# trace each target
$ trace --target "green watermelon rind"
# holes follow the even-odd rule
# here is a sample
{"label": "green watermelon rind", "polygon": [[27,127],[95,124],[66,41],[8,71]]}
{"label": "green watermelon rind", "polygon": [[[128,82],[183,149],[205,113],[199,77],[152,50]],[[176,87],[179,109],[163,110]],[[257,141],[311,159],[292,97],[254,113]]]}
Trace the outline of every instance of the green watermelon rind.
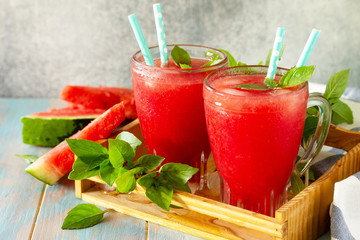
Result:
{"label": "green watermelon rind", "polygon": [[26,116],[20,119],[23,124],[22,135],[23,139],[23,143],[32,145],[48,147],[53,147],[57,145],[61,142],[66,138],[74,134],[78,131],[82,129],[94,119],[99,115],[94,115],[90,116],[58,117],[53,118],[51,117],[38,117]]}
{"label": "green watermelon rind", "polygon": [[48,171],[48,170],[46,167],[46,165],[40,165],[35,163],[37,162],[35,162],[25,169],[26,172],[30,174],[34,177],[48,185],[54,185],[58,180],[58,179],[62,177],[63,176],[59,175],[52,171]]}

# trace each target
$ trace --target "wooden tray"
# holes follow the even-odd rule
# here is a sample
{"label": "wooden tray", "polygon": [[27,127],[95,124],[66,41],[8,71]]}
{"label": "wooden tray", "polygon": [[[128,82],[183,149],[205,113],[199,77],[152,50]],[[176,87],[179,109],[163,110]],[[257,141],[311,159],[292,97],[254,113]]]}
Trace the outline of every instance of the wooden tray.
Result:
{"label": "wooden tray", "polygon": [[[178,191],[174,192],[172,204],[182,208],[171,208],[170,212],[163,211],[144,196],[145,191],[139,184],[131,194],[116,194],[114,190],[106,185],[99,177],[93,177],[89,179],[75,182],[75,188],[76,196],[87,202],[110,209],[192,235],[209,239],[315,239],[329,230],[329,207],[333,199],[334,183],[346,178],[360,170],[360,133],[350,131],[331,125],[325,145],[339,148],[349,152],[342,158],[322,176],[276,211],[274,218],[266,216],[222,203],[213,199]],[[137,119],[120,130],[129,131],[136,135],[139,139],[144,140]],[[143,154],[147,151],[144,144],[138,148],[138,154]]]}

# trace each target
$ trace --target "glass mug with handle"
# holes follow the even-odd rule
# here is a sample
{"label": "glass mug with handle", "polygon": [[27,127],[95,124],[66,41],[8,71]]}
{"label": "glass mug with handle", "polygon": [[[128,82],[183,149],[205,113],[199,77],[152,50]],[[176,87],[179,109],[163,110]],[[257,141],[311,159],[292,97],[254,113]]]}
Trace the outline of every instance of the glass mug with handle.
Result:
{"label": "glass mug with handle", "polygon": [[[205,80],[203,92],[206,120],[210,143],[216,166],[220,176],[221,190],[221,201],[227,203],[270,216],[274,216],[275,210],[287,201],[286,187],[294,166],[300,146],[306,114],[307,107],[317,106],[320,112],[318,128],[309,150],[305,153],[304,158],[311,160],[320,150],[326,138],[330,123],[331,109],[326,99],[317,95],[309,96],[307,82],[294,87],[286,88],[258,90],[234,88],[241,84],[264,84],[267,70],[267,66],[242,66],[223,69],[209,75]],[[275,79],[278,81],[289,69],[278,68]]]}
{"label": "glass mug with handle", "polygon": [[[210,151],[210,146],[206,126],[202,93],[204,80],[207,75],[214,71],[228,66],[228,60],[227,55],[220,51],[212,48],[196,45],[191,45],[179,44],[178,46],[182,48],[188,52],[191,58],[191,69],[183,69],[179,67],[170,59],[168,67],[160,67],[161,64],[160,59],[154,57],[160,55],[158,47],[151,47],[150,51],[154,59],[156,66],[150,66],[145,64],[144,57],[140,51],[134,54],[131,62],[132,80],[137,111],[141,128],[147,148],[151,154],[155,154],[165,158],[163,163],[173,162],[186,164],[201,169],[190,181],[198,185],[197,189],[201,189],[206,184],[206,164]],[[210,60],[205,58],[207,52],[215,54],[219,57],[218,63],[210,66],[203,66]],[[174,45],[168,45],[169,53],[174,47]]]}

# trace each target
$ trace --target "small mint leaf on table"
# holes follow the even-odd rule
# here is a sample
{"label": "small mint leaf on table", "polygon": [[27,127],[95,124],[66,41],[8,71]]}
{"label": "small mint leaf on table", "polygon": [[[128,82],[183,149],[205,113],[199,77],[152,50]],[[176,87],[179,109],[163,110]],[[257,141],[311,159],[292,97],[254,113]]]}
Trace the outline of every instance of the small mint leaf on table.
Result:
{"label": "small mint leaf on table", "polygon": [[331,104],[332,114],[332,122],[336,124],[344,123],[345,122],[349,124],[352,124],[353,122],[353,113],[350,107],[345,103],[340,100],[338,100]]}
{"label": "small mint leaf on table", "polygon": [[295,67],[291,69],[282,76],[279,82],[279,87],[284,88],[286,88],[296,86],[300,84],[309,80],[315,68],[315,66],[303,66],[301,67]]}
{"label": "small mint leaf on table", "polygon": [[136,175],[141,174],[142,174],[144,169],[141,167],[137,167],[123,173],[115,180],[117,191],[121,193],[128,193],[134,190],[136,186]]}
{"label": "small mint leaf on table", "polygon": [[31,164],[36,161],[39,157],[35,155],[27,154],[22,155],[16,154],[14,155],[17,156],[25,160],[26,161]]}
{"label": "small mint leaf on table", "polygon": [[148,154],[150,155],[144,155],[142,156],[136,161],[135,166],[138,167],[142,167],[144,168],[144,172],[152,171],[159,167],[162,162],[163,162],[165,158],[158,156]]}
{"label": "small mint leaf on table", "polygon": [[62,228],[63,229],[81,229],[93,226],[97,224],[102,221],[104,213],[108,212],[109,210],[102,211],[102,210],[91,204],[80,204],[77,206],[69,211],[63,223]]}
{"label": "small mint leaf on table", "polygon": [[72,170],[68,176],[68,179],[73,180],[81,180],[86,179],[99,174],[100,168],[98,167],[91,169],[89,169],[89,165],[83,161],[82,160],[81,158],[77,157],[74,161]]}
{"label": "small mint leaf on table", "polygon": [[344,92],[346,88],[350,70],[348,69],[347,69],[334,74],[335,75],[331,76],[327,83],[324,95],[325,99],[326,98],[330,101],[334,99],[336,99],[335,100],[340,98]]}
{"label": "small mint leaf on table", "polygon": [[125,131],[124,131],[120,133],[116,136],[116,139],[125,141],[125,142],[129,143],[132,148],[133,148],[134,152],[136,151],[137,147],[141,145],[142,143],[135,135],[129,132]]}
{"label": "small mint leaf on table", "polygon": [[175,163],[167,163],[162,166],[159,171],[160,177],[165,180],[170,184],[173,186],[179,187],[183,187],[193,175],[197,172],[198,172],[198,169],[185,164]]}
{"label": "small mint leaf on table", "polygon": [[264,82],[266,86],[266,87],[270,88],[274,88],[278,87],[278,83],[273,79],[265,78]]}
{"label": "small mint leaf on table", "polygon": [[171,52],[171,57],[176,65],[181,66],[180,64],[185,64],[190,66],[191,64],[191,60],[190,56],[187,51],[182,48],[178,47],[180,46],[175,45]]}
{"label": "small mint leaf on table", "polygon": [[100,176],[102,180],[108,184],[108,186],[113,186],[114,183],[117,178],[118,178],[120,170],[119,168],[114,168],[112,164],[111,164],[109,160],[105,160],[105,161],[101,163],[100,168]]}
{"label": "small mint leaf on table", "polygon": [[266,85],[260,84],[240,84],[242,85],[237,85],[233,87],[236,88],[245,89],[250,90],[269,90],[269,89]]}

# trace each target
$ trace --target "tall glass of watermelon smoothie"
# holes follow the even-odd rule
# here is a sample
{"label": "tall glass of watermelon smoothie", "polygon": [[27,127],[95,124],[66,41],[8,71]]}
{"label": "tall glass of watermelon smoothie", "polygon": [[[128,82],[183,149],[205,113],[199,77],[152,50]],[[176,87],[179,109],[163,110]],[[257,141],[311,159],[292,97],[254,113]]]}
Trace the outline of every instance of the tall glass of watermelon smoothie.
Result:
{"label": "tall glass of watermelon smoothie", "polygon": [[[206,170],[206,162],[210,152],[210,147],[206,128],[202,90],[205,77],[214,71],[228,66],[228,60],[226,55],[220,51],[212,48],[194,45],[177,45],[190,53],[192,69],[182,69],[174,64],[170,58],[168,67],[160,67],[161,63],[159,58],[155,59],[159,54],[158,47],[149,48],[155,62],[156,67],[150,66],[145,64],[143,56],[140,51],[133,56],[131,64],[132,78],[136,107],[141,128],[145,142],[150,153],[165,157],[164,163],[173,162],[186,164],[201,169],[190,181],[203,184]],[[217,54],[222,60],[218,63],[214,65],[206,67],[201,67],[210,60],[205,58],[205,53],[210,51]],[[175,45],[168,45],[169,53]]]}
{"label": "tall glass of watermelon smoothie", "polygon": [[[286,187],[298,153],[302,136],[308,101],[311,106],[317,105],[329,112],[329,105],[324,98],[316,96],[309,98],[307,82],[291,88],[265,90],[243,89],[233,87],[242,84],[263,84],[267,70],[267,66],[244,66],[224,69],[210,75],[205,79],[204,90],[204,97],[207,126],[212,151],[221,180],[221,196],[223,202],[267,215],[273,216],[276,209],[280,207],[286,200]],[[282,68],[278,68],[275,80],[279,80],[288,70]],[[325,116],[328,121],[329,116]]]}

